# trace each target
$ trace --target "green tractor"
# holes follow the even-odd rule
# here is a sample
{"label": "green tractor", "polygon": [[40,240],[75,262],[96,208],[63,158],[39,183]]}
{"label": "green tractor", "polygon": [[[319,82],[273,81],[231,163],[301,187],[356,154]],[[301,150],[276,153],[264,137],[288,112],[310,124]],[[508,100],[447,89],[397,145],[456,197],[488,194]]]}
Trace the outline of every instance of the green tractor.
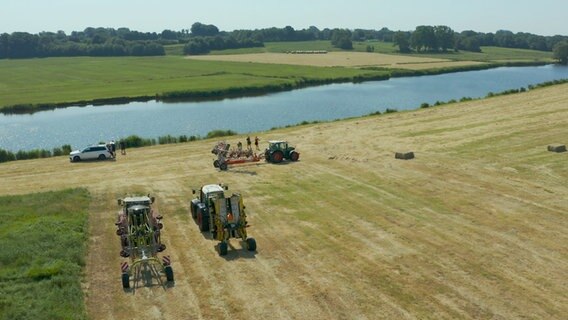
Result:
{"label": "green tractor", "polygon": [[283,161],[283,160],[298,161],[300,154],[296,151],[294,147],[289,146],[287,141],[276,141],[272,140],[274,141],[269,141],[269,147],[265,151],[265,161],[272,163],[279,163]]}

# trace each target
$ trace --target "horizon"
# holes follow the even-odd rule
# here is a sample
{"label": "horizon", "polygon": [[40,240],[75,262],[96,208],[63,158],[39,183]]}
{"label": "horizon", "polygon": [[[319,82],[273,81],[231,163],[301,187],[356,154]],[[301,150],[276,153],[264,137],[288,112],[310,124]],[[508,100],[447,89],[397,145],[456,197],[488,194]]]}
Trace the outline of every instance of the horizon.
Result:
{"label": "horizon", "polygon": [[537,7],[534,2],[505,0],[497,3],[487,0],[481,0],[474,3],[460,4],[447,0],[434,0],[427,3],[412,0],[371,2],[362,0],[353,0],[347,3],[337,0],[317,0],[307,3],[297,0],[290,0],[285,3],[269,3],[256,0],[249,0],[244,3],[235,3],[225,0],[209,3],[191,3],[179,0],[171,0],[157,4],[141,4],[132,0],[113,1],[101,0],[95,3],[79,0],[61,0],[50,2],[29,0],[4,4],[0,13],[0,33],[26,32],[32,33],[64,31],[67,35],[74,31],[82,31],[89,27],[116,28],[124,27],[134,31],[159,33],[165,30],[178,31],[191,28],[194,22],[216,25],[220,31],[249,30],[290,26],[296,30],[306,29],[313,25],[321,30],[329,28],[380,30],[383,26],[393,31],[412,31],[419,25],[445,25],[457,32],[469,30],[482,33],[494,33],[500,30],[528,33],[545,36],[566,35],[563,13],[568,11],[568,3],[554,0],[542,0]]}

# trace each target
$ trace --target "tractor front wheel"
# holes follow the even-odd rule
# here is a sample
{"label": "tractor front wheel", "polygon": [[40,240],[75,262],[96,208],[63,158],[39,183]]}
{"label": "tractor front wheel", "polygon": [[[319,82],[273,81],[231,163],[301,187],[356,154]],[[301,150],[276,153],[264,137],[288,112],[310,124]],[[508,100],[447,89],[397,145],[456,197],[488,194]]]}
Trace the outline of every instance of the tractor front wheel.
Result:
{"label": "tractor front wheel", "polygon": [[214,160],[213,164],[215,168],[219,168],[219,160]]}
{"label": "tractor front wheel", "polygon": [[130,283],[129,274],[127,273],[122,273],[122,285],[124,289],[126,289],[130,288]]}
{"label": "tractor front wheel", "polygon": [[164,267],[166,268],[164,269],[167,281],[172,282],[174,281],[174,275],[172,267],[168,265],[168,266]]}
{"label": "tractor front wheel", "polygon": [[209,216],[205,210],[207,209],[202,209],[204,210],[200,210],[197,215],[197,223],[199,227],[201,232],[209,231]]}
{"label": "tractor front wheel", "polygon": [[254,238],[247,238],[246,241],[248,251],[256,251],[256,242]]}
{"label": "tractor front wheel", "polygon": [[221,242],[219,245],[219,254],[220,256],[224,256],[227,255],[228,251],[228,244],[225,242]]}
{"label": "tractor front wheel", "polygon": [[220,170],[225,171],[226,171],[228,167],[227,164],[228,163],[220,163],[219,166]]}
{"label": "tractor front wheel", "polygon": [[293,161],[298,161],[299,157],[299,153],[294,151],[292,151],[289,156],[290,160]]}

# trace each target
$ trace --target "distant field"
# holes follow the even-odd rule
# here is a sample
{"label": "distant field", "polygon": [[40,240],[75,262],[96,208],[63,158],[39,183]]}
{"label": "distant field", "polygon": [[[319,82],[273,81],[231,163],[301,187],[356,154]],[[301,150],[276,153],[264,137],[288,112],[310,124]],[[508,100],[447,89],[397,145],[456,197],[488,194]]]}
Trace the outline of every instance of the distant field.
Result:
{"label": "distant field", "polygon": [[[261,147],[270,139],[286,139],[299,149],[300,162],[277,165],[262,162],[234,167],[223,173],[213,168],[211,148],[217,139],[133,149],[115,161],[70,163],[66,157],[0,163],[0,195],[23,195],[33,192],[85,187],[90,193],[88,244],[82,287],[89,319],[473,319],[565,319],[568,312],[568,184],[568,153],[547,152],[547,144],[567,143],[568,83],[522,93],[422,109],[256,133],[261,139]],[[156,207],[164,218],[162,237],[172,261],[176,281],[173,287],[142,285],[134,294],[121,290],[119,240],[115,233],[116,198],[136,192],[156,196]],[[220,258],[215,249],[216,242],[201,234],[188,213],[191,189],[207,183],[228,183],[230,192],[240,192],[245,200],[250,226],[247,232],[257,240],[257,253],[242,250],[241,242],[232,239],[228,256]],[[0,213],[7,208],[11,213],[0,223],[2,242],[1,256],[21,257],[17,245],[32,246],[39,237],[6,241],[5,227],[16,225],[33,235],[27,216],[33,213],[17,209],[26,205],[27,196],[0,197]],[[24,303],[58,304],[39,295],[27,297],[30,291],[13,285],[3,287]],[[61,207],[48,203],[41,212],[61,211],[62,220],[77,208],[86,208],[83,201],[63,201]],[[18,271],[1,263],[2,279],[20,278]],[[394,152],[414,151],[415,160],[395,160]],[[237,135],[226,139],[233,144],[247,136]],[[32,208],[42,207],[41,197],[34,198]],[[0,311],[7,296],[1,291]],[[53,244],[52,237],[40,243]],[[13,221],[24,214],[24,221]]]}
{"label": "distant field", "polygon": [[294,84],[301,79],[321,80],[326,79],[351,78],[364,75],[380,75],[386,72],[340,68],[322,68],[303,66],[257,64],[245,63],[200,61],[171,57],[132,57],[98,58],[91,57],[12,60],[0,60],[0,107],[26,103],[55,103],[118,97],[155,96],[157,94],[179,90],[208,91],[226,89],[232,87],[261,87],[269,85]]}
{"label": "distant field", "polygon": [[192,60],[211,61],[225,61],[276,64],[282,64],[325,67],[349,67],[353,68],[368,67],[376,67],[406,69],[416,70],[481,64],[483,62],[465,61],[455,61],[444,59],[431,58],[418,56],[406,56],[361,52],[329,52],[325,54],[301,54],[279,53],[258,53],[231,55],[216,55],[188,56],[187,58]]}
{"label": "distant field", "polygon": [[[398,47],[394,46],[392,42],[372,41],[364,42],[353,42],[354,52],[366,52],[367,46],[372,46],[375,53],[389,54],[421,58],[445,59],[449,60],[490,62],[501,61],[537,61],[552,62],[552,53],[533,50],[495,47],[481,47],[482,53],[469,52],[465,51],[431,54],[401,54],[397,51]],[[325,50],[330,52],[335,51],[341,52],[343,50],[333,47],[329,41],[304,41],[299,42],[266,42],[264,48],[251,48],[239,49],[216,51],[212,51],[210,55],[242,54],[265,53],[263,52],[278,53],[285,53],[289,51],[300,50]],[[166,46],[167,54],[178,55],[183,55],[183,45]]]}
{"label": "distant field", "polygon": [[[167,46],[168,57],[89,57],[0,60],[0,108],[21,104],[51,104],[72,103],[102,99],[143,97],[147,99],[169,92],[209,93],[237,89],[236,91],[257,90],[264,88],[289,88],[305,82],[326,82],[374,79],[387,75],[388,71],[360,70],[359,67],[373,67],[417,70],[443,68],[458,68],[488,62],[551,62],[550,53],[526,50],[483,47],[483,53],[414,54],[408,55],[398,55],[391,43],[375,42],[355,43],[355,50],[348,52],[332,48],[329,41],[313,41],[307,42],[267,43],[265,47],[214,52],[210,55],[182,58],[183,45]],[[295,50],[324,50],[330,53],[323,55],[289,55],[284,53]],[[367,45],[375,47],[375,53],[364,52]],[[235,60],[244,62],[221,61],[219,60]]]}

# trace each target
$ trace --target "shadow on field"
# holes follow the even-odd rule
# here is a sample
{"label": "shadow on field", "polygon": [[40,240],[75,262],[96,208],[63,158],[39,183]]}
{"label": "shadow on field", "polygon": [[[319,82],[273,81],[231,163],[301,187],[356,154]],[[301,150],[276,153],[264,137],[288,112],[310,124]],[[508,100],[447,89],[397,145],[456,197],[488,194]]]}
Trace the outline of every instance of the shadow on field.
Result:
{"label": "shadow on field", "polygon": [[[229,249],[226,256],[219,256],[227,261],[231,261],[239,259],[255,259],[257,251],[248,251],[246,248],[246,243],[243,241],[239,241],[240,245],[238,246],[234,246],[229,240],[228,245]],[[219,245],[218,243],[215,247],[217,252],[219,252]]]}
{"label": "shadow on field", "polygon": [[231,172],[240,174],[244,174],[252,176],[256,176],[257,174],[257,172],[256,171],[242,170],[232,170]]}

